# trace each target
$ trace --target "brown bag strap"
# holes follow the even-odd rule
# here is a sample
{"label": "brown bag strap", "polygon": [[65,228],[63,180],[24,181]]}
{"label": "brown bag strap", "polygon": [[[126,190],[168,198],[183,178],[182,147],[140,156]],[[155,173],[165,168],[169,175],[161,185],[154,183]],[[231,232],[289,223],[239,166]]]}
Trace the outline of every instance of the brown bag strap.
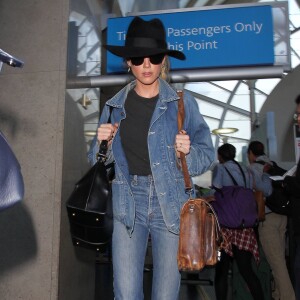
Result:
{"label": "brown bag strap", "polygon": [[[182,152],[180,152],[180,160],[183,173],[184,177],[185,187],[186,193],[191,194],[193,189],[192,190],[192,186],[188,170],[185,154]],[[181,91],[177,91],[178,97],[179,95],[178,108],[178,131],[180,132],[183,128],[184,121],[185,115],[184,105],[183,96],[183,91],[179,90]]]}
{"label": "brown bag strap", "polygon": [[[191,194],[193,190],[190,177],[189,175],[185,154],[182,152],[180,152],[180,158],[182,170],[184,176],[185,186],[186,193],[188,193],[191,197]],[[216,213],[210,203],[203,199],[200,199],[208,206],[215,217],[216,221],[216,228],[215,226],[216,234],[216,238],[217,244],[221,247],[219,248],[224,248],[227,243],[221,231],[220,225]],[[184,119],[185,114],[184,111],[183,91],[177,91],[178,97],[179,95],[178,108],[178,128],[179,132],[183,129]]]}

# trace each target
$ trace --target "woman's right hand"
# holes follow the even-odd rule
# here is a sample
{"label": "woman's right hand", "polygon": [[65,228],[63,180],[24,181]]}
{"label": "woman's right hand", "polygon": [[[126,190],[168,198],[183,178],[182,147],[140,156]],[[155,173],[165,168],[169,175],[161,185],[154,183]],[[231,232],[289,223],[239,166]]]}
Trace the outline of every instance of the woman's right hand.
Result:
{"label": "woman's right hand", "polygon": [[105,124],[101,124],[99,128],[97,130],[97,138],[100,144],[102,140],[107,140],[109,145],[111,144],[114,137],[118,128],[118,123],[113,124],[107,123]]}

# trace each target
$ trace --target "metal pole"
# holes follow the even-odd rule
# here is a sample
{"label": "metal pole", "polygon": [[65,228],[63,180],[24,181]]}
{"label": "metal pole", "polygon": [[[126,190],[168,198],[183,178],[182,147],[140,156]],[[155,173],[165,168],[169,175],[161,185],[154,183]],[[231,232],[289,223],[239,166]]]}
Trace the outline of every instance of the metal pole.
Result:
{"label": "metal pole", "polygon": [[[170,82],[173,83],[200,82],[207,81],[238,80],[256,79],[269,78],[282,78],[284,70],[282,66],[268,66],[264,67],[231,68],[223,68],[188,70],[178,70],[170,72]],[[120,75],[112,75],[90,76],[75,77],[67,79],[67,89],[89,88],[93,88],[109,86],[116,86],[125,85],[133,80],[133,76],[129,74],[124,74]]]}
{"label": "metal pole", "polygon": [[253,133],[256,120],[256,111],[255,98],[255,94],[254,90],[255,86],[255,81],[253,80],[249,80],[248,82],[250,101],[250,109],[251,127],[251,133],[252,131]]}

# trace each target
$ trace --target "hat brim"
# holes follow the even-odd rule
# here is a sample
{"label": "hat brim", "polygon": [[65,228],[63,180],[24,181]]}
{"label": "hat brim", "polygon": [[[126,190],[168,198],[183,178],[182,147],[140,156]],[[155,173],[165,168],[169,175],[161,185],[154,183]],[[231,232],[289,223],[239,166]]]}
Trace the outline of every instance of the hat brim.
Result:
{"label": "hat brim", "polygon": [[113,54],[117,56],[125,58],[138,57],[143,57],[150,56],[158,54],[166,54],[172,57],[176,58],[180,60],[185,60],[186,57],[184,53],[176,50],[163,49],[155,48],[132,47],[126,46],[125,46],[124,46],[103,45],[104,49],[105,48]]}

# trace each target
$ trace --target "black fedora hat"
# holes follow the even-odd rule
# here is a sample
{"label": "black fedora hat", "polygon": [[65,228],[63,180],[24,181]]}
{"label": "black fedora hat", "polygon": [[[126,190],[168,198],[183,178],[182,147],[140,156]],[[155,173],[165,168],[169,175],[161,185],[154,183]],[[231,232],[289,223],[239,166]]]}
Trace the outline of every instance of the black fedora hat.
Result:
{"label": "black fedora hat", "polygon": [[137,57],[144,57],[153,55],[158,54],[167,54],[178,59],[183,60],[185,59],[185,55],[181,52],[176,50],[169,50],[167,46],[165,29],[162,22],[157,18],[147,21],[146,21],[139,17],[134,17],[134,18],[129,25],[126,36],[125,44],[124,46],[104,45],[105,48],[112,53],[118,56],[126,58]]}

